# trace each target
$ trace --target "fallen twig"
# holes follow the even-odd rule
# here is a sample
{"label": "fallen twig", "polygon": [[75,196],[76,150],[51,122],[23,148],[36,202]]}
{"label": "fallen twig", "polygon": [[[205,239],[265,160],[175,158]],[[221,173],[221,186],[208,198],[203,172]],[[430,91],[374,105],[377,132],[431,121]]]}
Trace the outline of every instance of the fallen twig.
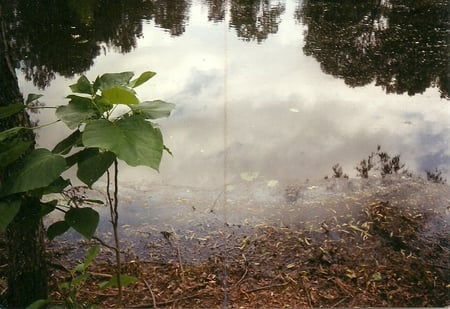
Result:
{"label": "fallen twig", "polygon": [[153,304],[153,308],[156,309],[157,309],[157,305],[155,296],[153,292],[149,283],[144,279],[143,280],[144,282],[150,292],[152,298]]}

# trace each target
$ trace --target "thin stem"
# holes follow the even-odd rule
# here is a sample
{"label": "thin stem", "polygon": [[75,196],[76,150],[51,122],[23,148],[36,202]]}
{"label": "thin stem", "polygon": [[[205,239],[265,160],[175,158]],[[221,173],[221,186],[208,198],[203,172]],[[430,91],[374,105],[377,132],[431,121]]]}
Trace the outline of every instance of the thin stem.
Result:
{"label": "thin stem", "polygon": [[32,130],[39,129],[52,125],[61,121],[59,118],[58,120],[48,123],[42,125],[29,128],[24,127],[24,129],[30,129]]}
{"label": "thin stem", "polygon": [[113,224],[113,229],[116,251],[116,272],[117,278],[118,294],[119,292],[118,299],[118,307],[122,307],[122,286],[120,278],[121,272],[121,266],[120,247],[118,233],[118,222],[119,218],[118,209],[118,163],[117,158],[114,161],[114,191]]}
{"label": "thin stem", "polygon": [[115,159],[114,164],[114,199],[112,198],[111,193],[110,183],[111,177],[109,170],[107,170],[107,188],[106,190],[108,203],[110,212],[111,224],[112,225],[115,244],[114,247],[109,247],[114,250],[116,262],[116,274],[118,290],[117,306],[122,308],[122,287],[120,278],[121,270],[121,263],[119,242],[118,235],[118,214],[117,210],[118,206],[118,168],[117,159]]}

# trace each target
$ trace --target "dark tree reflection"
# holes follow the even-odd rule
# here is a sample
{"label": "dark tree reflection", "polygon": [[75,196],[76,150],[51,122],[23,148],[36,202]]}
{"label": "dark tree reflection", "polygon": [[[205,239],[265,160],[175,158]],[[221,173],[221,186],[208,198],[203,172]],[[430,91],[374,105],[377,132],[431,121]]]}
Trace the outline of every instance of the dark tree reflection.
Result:
{"label": "dark tree reflection", "polygon": [[372,82],[381,87],[388,93],[407,93],[411,95],[422,93],[429,87],[439,87],[442,97],[449,98],[449,61],[448,57],[449,47],[448,31],[449,25],[448,5],[446,0],[375,0],[371,1],[345,0],[338,1],[330,0],[315,1],[305,0],[297,15],[298,19],[307,25],[304,50],[305,54],[313,56],[319,61],[324,72],[344,79],[349,86],[362,86]]}
{"label": "dark tree reflection", "polygon": [[168,30],[174,35],[180,35],[184,30],[188,5],[186,0],[158,0],[154,1],[138,0],[69,0],[65,1],[49,0],[34,1],[22,0],[8,1],[3,10],[9,41],[10,51],[14,58],[18,68],[24,73],[26,79],[32,81],[38,88],[44,88],[54,79],[56,73],[68,77],[85,72],[92,66],[94,60],[103,50],[112,49],[118,52],[127,53],[136,47],[137,39],[142,36],[142,24],[144,19],[155,19],[155,23]]}
{"label": "dark tree reflection", "polygon": [[211,21],[216,22],[220,22],[224,20],[225,18],[226,11],[227,7],[227,0],[205,0],[205,1],[208,6],[208,20]]}
{"label": "dark tree reflection", "polygon": [[185,32],[185,26],[188,20],[188,16],[189,12],[190,2],[183,0],[155,0],[149,2],[151,7],[151,19],[154,19],[155,24],[164,29],[168,31],[171,35],[178,36]]}
{"label": "dark tree reflection", "polygon": [[284,12],[285,8],[284,4],[278,3],[274,6],[270,0],[231,0],[230,9],[230,25],[235,28],[238,36],[246,41],[255,40],[260,43],[267,38],[269,34],[273,34],[277,33],[281,14]]}

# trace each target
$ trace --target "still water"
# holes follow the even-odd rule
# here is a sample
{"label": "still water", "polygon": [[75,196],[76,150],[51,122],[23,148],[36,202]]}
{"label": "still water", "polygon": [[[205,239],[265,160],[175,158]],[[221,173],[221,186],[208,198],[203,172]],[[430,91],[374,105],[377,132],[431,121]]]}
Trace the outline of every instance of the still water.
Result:
{"label": "still water", "polygon": [[[246,192],[296,183],[319,180],[332,173],[331,167],[338,162],[350,177],[356,177],[355,166],[379,145],[389,154],[399,154],[410,171],[423,176],[426,170],[440,169],[446,179],[450,179],[450,110],[448,90],[448,18],[445,1],[352,1],[315,1],[168,0],[140,1],[118,1],[114,8],[105,1],[86,1],[47,5],[25,1],[12,1],[16,7],[17,47],[17,72],[23,93],[44,93],[43,103],[49,106],[65,104],[70,85],[83,73],[90,79],[106,72],[133,71],[137,74],[149,70],[159,73],[149,83],[137,89],[141,100],[160,99],[177,104],[176,110],[169,118],[159,121],[167,144],[174,156],[164,155],[159,174],[147,168],[129,168],[123,165],[119,175],[125,201],[147,200],[153,192],[165,192],[165,198],[177,196],[177,201],[199,199],[211,205],[226,191]],[[39,130],[39,146],[52,147],[69,132],[62,124]],[[43,112],[33,117],[42,124],[54,120],[52,112]],[[21,25],[27,33],[20,37]]]}

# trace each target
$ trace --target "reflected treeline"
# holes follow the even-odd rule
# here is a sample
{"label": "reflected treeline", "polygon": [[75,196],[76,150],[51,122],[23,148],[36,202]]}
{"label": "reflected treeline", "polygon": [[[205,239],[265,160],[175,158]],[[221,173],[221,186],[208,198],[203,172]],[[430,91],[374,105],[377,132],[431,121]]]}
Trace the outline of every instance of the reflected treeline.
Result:
{"label": "reflected treeline", "polygon": [[111,49],[123,53],[129,52],[136,47],[136,39],[142,36],[142,21],[153,19],[156,25],[166,30],[173,35],[181,35],[184,31],[184,25],[188,18],[189,1],[183,0],[157,0],[153,1],[139,0],[69,0],[65,1],[49,0],[34,1],[22,0],[2,0],[2,20],[7,30],[6,36],[10,46],[10,52],[14,58],[17,65],[24,73],[27,80],[32,80],[34,84],[40,88],[45,88],[55,77],[55,73],[68,77],[87,71],[93,63],[94,58],[107,49]]}
{"label": "reflected treeline", "polygon": [[248,41],[255,40],[260,43],[267,38],[269,34],[275,34],[278,30],[278,26],[280,22],[280,17],[286,7],[280,3],[273,5],[270,0],[236,0],[231,2],[230,9],[230,23],[236,30],[238,37]]}
{"label": "reflected treeline", "polygon": [[178,36],[185,32],[185,26],[188,21],[188,16],[190,4],[190,1],[182,0],[154,0],[149,2],[151,15],[146,19],[153,19],[156,25],[170,32],[171,35]]}
{"label": "reflected treeline", "polygon": [[204,0],[208,8],[208,19],[215,22],[224,21],[227,9],[229,7],[230,17],[230,26],[236,30],[238,37],[246,41],[256,41],[259,43],[267,39],[268,35],[277,33],[281,15],[285,10],[285,5],[275,1],[267,0]]}
{"label": "reflected treeline", "polygon": [[326,0],[318,1],[306,0],[298,11],[297,18],[306,24],[308,29],[305,35],[304,52],[316,58],[320,62],[324,72],[344,79],[349,86],[361,86],[374,82],[385,89],[387,93],[407,93],[411,95],[422,93],[429,87],[439,87],[442,98],[449,98],[449,42],[448,31],[449,25],[448,0],[373,0],[369,1],[351,0]]}

